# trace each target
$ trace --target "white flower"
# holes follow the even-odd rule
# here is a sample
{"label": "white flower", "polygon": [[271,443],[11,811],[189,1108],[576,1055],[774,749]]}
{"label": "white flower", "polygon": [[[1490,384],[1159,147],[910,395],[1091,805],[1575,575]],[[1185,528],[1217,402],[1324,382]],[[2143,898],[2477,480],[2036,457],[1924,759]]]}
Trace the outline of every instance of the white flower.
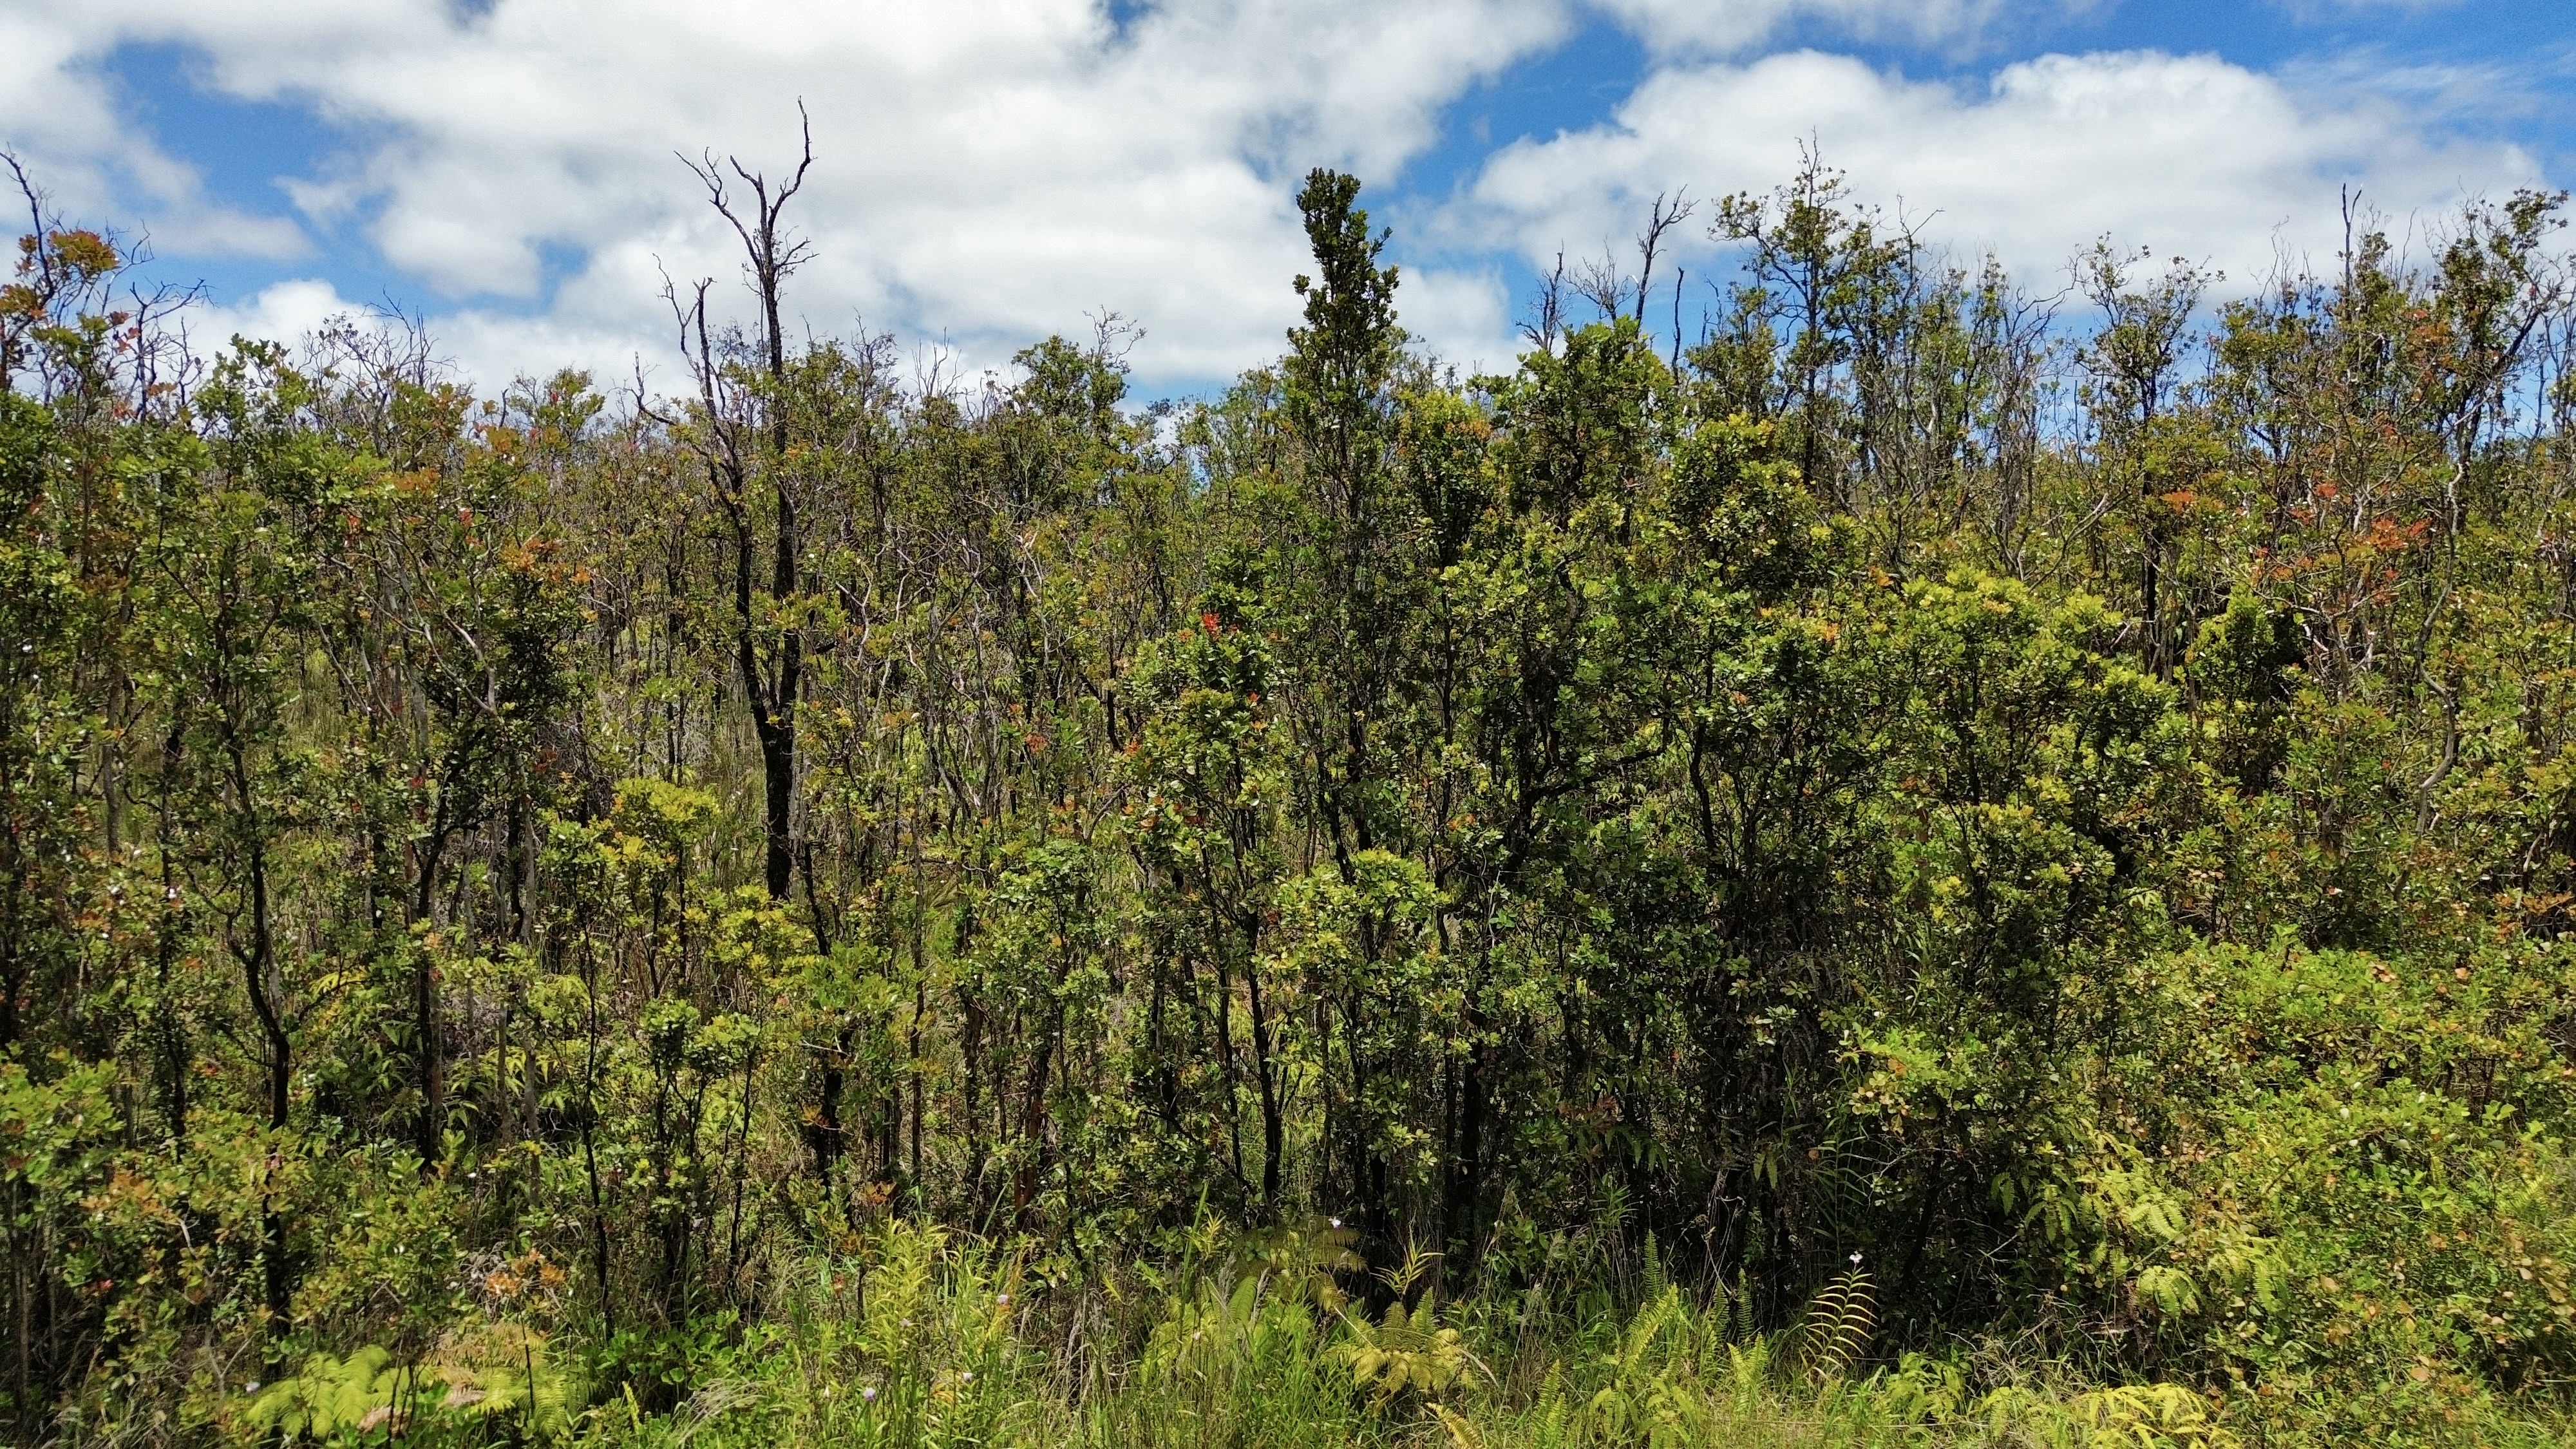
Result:
{"label": "white flower", "polygon": [[1863,1259],[1863,1253],[1856,1251],[1849,1255],[1849,1261],[1856,1267],[1862,1263]]}
{"label": "white flower", "polygon": [[1343,1227],[1341,1218],[1335,1217],[1328,1220],[1332,1228],[1337,1230]]}
{"label": "white flower", "polygon": [[961,1372],[961,1381],[971,1383],[975,1376],[971,1370]]}
{"label": "white flower", "polygon": [[1010,1301],[1010,1296],[1006,1293],[998,1294],[996,1301],[998,1306],[1007,1306]]}
{"label": "white flower", "polygon": [[862,1388],[862,1399],[872,1403],[878,1395],[878,1391],[873,1385]]}

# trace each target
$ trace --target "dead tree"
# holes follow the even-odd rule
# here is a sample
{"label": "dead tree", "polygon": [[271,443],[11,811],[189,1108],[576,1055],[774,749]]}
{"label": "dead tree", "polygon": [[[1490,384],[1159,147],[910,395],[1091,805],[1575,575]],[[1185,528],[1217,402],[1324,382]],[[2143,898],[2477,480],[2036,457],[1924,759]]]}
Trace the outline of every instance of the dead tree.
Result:
{"label": "dead tree", "polygon": [[[729,386],[706,322],[706,283],[700,283],[680,318],[706,421],[704,455],[730,537],[730,584],[737,662],[760,751],[765,785],[764,884],[772,900],[789,897],[796,854],[793,836],[797,754],[797,710],[802,687],[805,640],[796,602],[801,593],[799,492],[788,468],[788,378],[780,299],[785,278],[813,256],[811,242],[784,233],[782,215],[803,184],[814,158],[810,120],[801,102],[802,148],[797,168],[781,183],[748,169],[737,158],[682,158],[706,188],[710,203],[735,231],[746,253],[746,270],[757,301],[759,333],[752,353],[763,386]],[[764,510],[774,515],[766,581],[759,579],[759,518]],[[739,204],[725,171],[749,189],[748,205]]]}

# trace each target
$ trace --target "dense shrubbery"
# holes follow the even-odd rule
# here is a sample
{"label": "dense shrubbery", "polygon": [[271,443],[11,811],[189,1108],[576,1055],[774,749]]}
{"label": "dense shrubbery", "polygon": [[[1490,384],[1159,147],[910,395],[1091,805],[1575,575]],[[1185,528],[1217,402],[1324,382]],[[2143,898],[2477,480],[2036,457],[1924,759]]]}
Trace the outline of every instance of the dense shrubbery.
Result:
{"label": "dense shrubbery", "polygon": [[572,374],[475,400],[401,337],[354,328],[185,366],[103,239],[63,228],[30,238],[0,308],[0,823],[0,1203],[10,1259],[0,1376],[14,1441],[1309,1444],[2557,1442],[2576,1361],[2576,974],[2569,739],[2576,722],[2576,328],[2546,196],[2468,210],[2419,267],[2365,236],[2334,278],[2295,277],[2209,314],[2200,276],[2092,253],[2062,314],[1890,234],[1820,171],[1720,214],[1745,279],[1696,343],[1647,334],[1640,280],[1548,297],[1517,372],[1460,381],[1407,347],[1354,182],[1318,172],[1302,197],[1317,261],[1288,355],[1207,404],[1127,408],[1116,333],[1029,348],[1015,380],[928,393],[900,388],[888,346],[721,332],[688,303],[694,395],[608,403]]}

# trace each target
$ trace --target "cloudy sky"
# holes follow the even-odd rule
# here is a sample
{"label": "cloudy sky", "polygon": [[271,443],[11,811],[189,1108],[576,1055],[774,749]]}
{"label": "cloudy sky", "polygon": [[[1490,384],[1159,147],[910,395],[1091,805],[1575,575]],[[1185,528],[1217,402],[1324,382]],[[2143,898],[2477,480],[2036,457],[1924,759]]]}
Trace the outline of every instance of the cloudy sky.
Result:
{"label": "cloudy sky", "polygon": [[[1106,309],[1146,329],[1132,359],[1150,391],[1201,390],[1279,350],[1303,247],[1290,197],[1313,164],[1356,170],[1403,266],[1406,323],[1458,364],[1505,363],[1539,264],[1625,246],[1660,190],[1707,196],[1776,184],[1809,139],[1867,196],[1961,252],[1994,251],[2040,291],[2062,285],[2068,255],[2100,233],[2255,278],[2285,255],[2332,256],[2347,186],[2404,230],[2475,196],[2576,179],[2576,5],[2519,0],[885,0],[0,0],[0,135],[71,217],[149,233],[163,275],[207,283],[215,329],[290,337],[335,311],[390,305],[429,318],[446,354],[486,385],[567,364],[673,382],[661,277],[737,276],[733,247],[674,153],[733,152],[758,169],[792,164],[798,99],[810,108],[819,160],[793,215],[817,248],[790,301],[817,334],[871,326],[975,368]],[[1695,226],[1683,261],[1710,276],[1723,265]]]}

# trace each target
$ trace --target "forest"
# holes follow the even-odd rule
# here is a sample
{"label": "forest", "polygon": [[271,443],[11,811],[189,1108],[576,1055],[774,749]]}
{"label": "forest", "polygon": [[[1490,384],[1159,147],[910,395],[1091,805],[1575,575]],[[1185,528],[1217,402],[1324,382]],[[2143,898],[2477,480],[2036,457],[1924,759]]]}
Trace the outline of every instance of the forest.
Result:
{"label": "forest", "polygon": [[[31,204],[0,326],[0,1431],[11,1444],[1452,1446],[2564,1444],[2576,1418],[2576,287],[2560,194],[2526,193],[2399,225],[2348,206],[2340,254],[2245,280],[2104,241],[2044,278],[1938,248],[1814,160],[1772,193],[1656,201],[1634,252],[1556,269],[1509,374],[1460,376],[1403,331],[1400,280],[1352,176],[1316,170],[1295,194],[1313,256],[1279,357],[1202,400],[1131,399],[1124,320],[1026,347],[1006,374],[947,375],[874,332],[815,337],[796,308],[802,172],[702,171],[744,269],[669,293],[688,368],[668,393],[567,372],[478,396],[397,318],[212,348],[126,239]],[[1669,262],[1703,228],[1735,268],[1710,287]]]}

